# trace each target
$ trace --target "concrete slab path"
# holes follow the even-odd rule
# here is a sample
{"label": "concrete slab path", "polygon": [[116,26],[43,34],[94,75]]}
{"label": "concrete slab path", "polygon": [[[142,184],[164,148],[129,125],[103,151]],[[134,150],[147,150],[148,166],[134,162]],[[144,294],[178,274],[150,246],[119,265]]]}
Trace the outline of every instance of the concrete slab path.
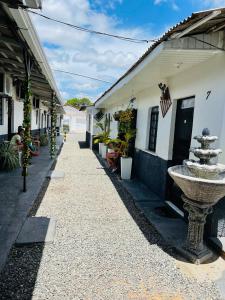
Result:
{"label": "concrete slab path", "polygon": [[[22,169],[18,168],[10,172],[0,172],[0,272],[4,265],[10,250],[22,227],[30,210],[32,207],[40,191],[48,173],[55,160],[50,159],[48,147],[41,147],[39,157],[32,157],[32,165],[28,167],[27,188],[27,192],[24,194],[22,190],[23,186],[23,180],[21,175]],[[56,138],[58,146],[61,145],[63,140],[61,136]]]}
{"label": "concrete slab path", "polygon": [[[99,162],[93,152],[88,149],[80,148],[78,141],[85,138],[81,135],[70,135],[64,145],[56,166],[56,171],[62,171],[65,175],[63,179],[51,181],[36,215],[56,219],[56,232],[54,244],[41,245],[33,247],[13,248],[11,254],[0,279],[0,287],[1,299],[33,299],[37,300],[56,299],[97,299],[121,300],[126,299],[148,300],[158,299],[197,299],[202,300],[223,299],[216,287],[215,281],[222,278],[215,278],[214,283],[211,277],[206,275],[201,279],[201,266],[191,266],[185,263],[178,264],[171,249],[137,209],[134,205],[130,196],[115,177],[109,177],[106,171]],[[205,266],[204,274],[211,272],[213,268]],[[224,264],[219,260],[219,265],[223,268]]]}

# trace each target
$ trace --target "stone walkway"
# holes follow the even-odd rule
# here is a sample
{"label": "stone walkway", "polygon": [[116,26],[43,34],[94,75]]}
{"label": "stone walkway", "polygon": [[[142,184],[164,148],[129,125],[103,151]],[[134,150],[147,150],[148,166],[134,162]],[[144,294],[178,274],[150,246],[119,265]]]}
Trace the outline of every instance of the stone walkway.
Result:
{"label": "stone walkway", "polygon": [[117,178],[108,176],[94,154],[88,149],[79,148],[78,140],[83,140],[83,136],[77,134],[76,138],[69,136],[67,141],[64,145],[56,166],[56,170],[65,172],[65,177],[61,179],[52,179],[36,215],[40,216],[53,217],[57,222],[56,234],[54,244],[39,245],[19,248],[14,247],[0,279],[0,299],[33,299],[37,300],[56,299],[72,299],[120,300],[127,299],[145,300],[182,299],[217,300],[221,299],[215,286],[205,275],[202,281],[184,271],[182,264],[178,264],[173,257],[174,253],[133,205],[131,197],[127,194]]}

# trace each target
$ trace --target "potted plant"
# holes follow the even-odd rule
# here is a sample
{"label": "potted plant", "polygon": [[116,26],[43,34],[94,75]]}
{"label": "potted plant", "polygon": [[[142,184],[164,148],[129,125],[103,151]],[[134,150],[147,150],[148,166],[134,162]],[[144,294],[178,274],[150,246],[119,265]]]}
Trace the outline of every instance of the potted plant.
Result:
{"label": "potted plant", "polygon": [[49,141],[48,139],[48,135],[45,133],[46,134],[41,134],[40,137],[40,146],[47,146]]}
{"label": "potted plant", "polygon": [[99,122],[99,123],[96,124],[96,127],[100,129],[101,131],[99,134],[95,135],[94,140],[93,139],[94,144],[99,144],[99,153],[101,156],[102,150],[101,152],[102,148],[103,143],[104,145],[103,140],[103,134],[102,134],[104,130],[104,128],[103,124]]}
{"label": "potted plant", "polygon": [[107,144],[110,138],[109,135],[110,130],[109,130],[107,125],[107,121],[106,120],[104,125],[101,123],[97,123],[96,126],[100,128],[103,131],[101,132],[95,136],[94,141],[95,144],[99,143],[99,153],[104,159],[106,158],[107,148]]}
{"label": "potted plant", "polygon": [[3,170],[9,171],[19,167],[19,155],[18,153],[13,146],[9,143],[4,143],[0,144],[0,169]]}
{"label": "potted plant", "polygon": [[129,129],[124,135],[124,139],[120,140],[122,152],[121,159],[121,179],[129,180],[131,178],[132,162],[132,157],[129,157],[129,144],[131,140],[135,137],[136,132],[137,131],[133,129]]}

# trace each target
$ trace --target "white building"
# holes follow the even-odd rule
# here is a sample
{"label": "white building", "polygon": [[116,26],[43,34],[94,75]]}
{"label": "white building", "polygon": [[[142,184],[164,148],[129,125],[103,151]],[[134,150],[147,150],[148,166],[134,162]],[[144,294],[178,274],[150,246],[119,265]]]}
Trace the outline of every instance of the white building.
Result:
{"label": "white building", "polygon": [[[203,128],[208,127],[213,135],[217,135],[219,139],[215,146],[223,149],[223,154],[219,157],[219,161],[225,164],[225,54],[225,8],[191,14],[193,15],[172,28],[150,47],[146,53],[111,87],[95,102],[95,108],[111,116],[111,137],[116,137],[118,133],[118,122],[112,117],[115,112],[126,109],[131,99],[135,97],[134,106],[137,110],[137,132],[135,144],[135,152],[133,160],[133,174],[137,177],[153,191],[161,197],[173,201],[176,206],[182,208],[181,200],[176,195],[176,188],[166,172],[169,166],[180,163],[185,159],[189,158],[189,151],[190,145],[196,145],[192,138],[196,135],[201,134]],[[163,116],[160,101],[162,93],[159,87],[160,82],[164,84],[169,88],[171,105],[165,116]]]}
{"label": "white building", "polygon": [[93,137],[97,134],[99,133],[99,129],[96,125],[97,123],[101,121],[104,115],[105,114],[101,113],[101,110],[96,109],[95,106],[90,106],[86,108],[86,141],[88,145],[91,149],[97,149],[98,145],[93,144]]}
{"label": "white building", "polygon": [[63,119],[63,124],[68,125],[71,133],[76,132],[84,133],[86,130],[86,113],[83,111],[81,111],[71,106],[65,105],[64,108],[65,113]]}
{"label": "white building", "polygon": [[[43,132],[50,127],[51,121],[50,110],[52,94],[55,93],[57,105],[57,127],[60,127],[63,111],[62,104],[62,100],[46,57],[41,46],[39,39],[28,14],[25,10],[19,8],[13,9],[6,4],[0,3],[0,17],[1,21],[0,32],[0,140],[9,140],[13,134],[17,131],[18,126],[22,125],[23,121],[23,103],[24,97],[23,86],[25,78],[25,68],[23,52],[24,48],[32,58],[33,64],[31,71],[32,109],[31,114],[31,129],[33,133],[39,133]],[[30,1],[35,3],[39,6],[40,1]],[[14,3],[19,3],[23,1],[14,1]]]}

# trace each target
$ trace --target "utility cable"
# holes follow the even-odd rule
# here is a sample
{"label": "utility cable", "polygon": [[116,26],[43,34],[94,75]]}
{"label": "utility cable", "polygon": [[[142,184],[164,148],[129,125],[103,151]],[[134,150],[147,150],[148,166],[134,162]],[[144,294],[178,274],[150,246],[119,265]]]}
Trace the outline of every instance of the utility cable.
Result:
{"label": "utility cable", "polygon": [[28,9],[27,11],[31,13],[39,16],[48,20],[52,21],[68,26],[77,30],[89,33],[101,35],[119,39],[124,41],[136,43],[144,43],[155,42],[158,41],[153,39],[151,40],[143,39],[139,39],[131,38],[123,36],[117,35],[112,34],[98,31],[93,30],[82,27],[72,24],[55,19],[39,13],[33,11]]}
{"label": "utility cable", "polygon": [[53,71],[67,74],[81,77],[90,79],[105,83],[110,84],[112,84],[112,82],[110,82],[96,78],[87,76],[85,75],[80,74],[66,71],[63,70],[53,69]]}

